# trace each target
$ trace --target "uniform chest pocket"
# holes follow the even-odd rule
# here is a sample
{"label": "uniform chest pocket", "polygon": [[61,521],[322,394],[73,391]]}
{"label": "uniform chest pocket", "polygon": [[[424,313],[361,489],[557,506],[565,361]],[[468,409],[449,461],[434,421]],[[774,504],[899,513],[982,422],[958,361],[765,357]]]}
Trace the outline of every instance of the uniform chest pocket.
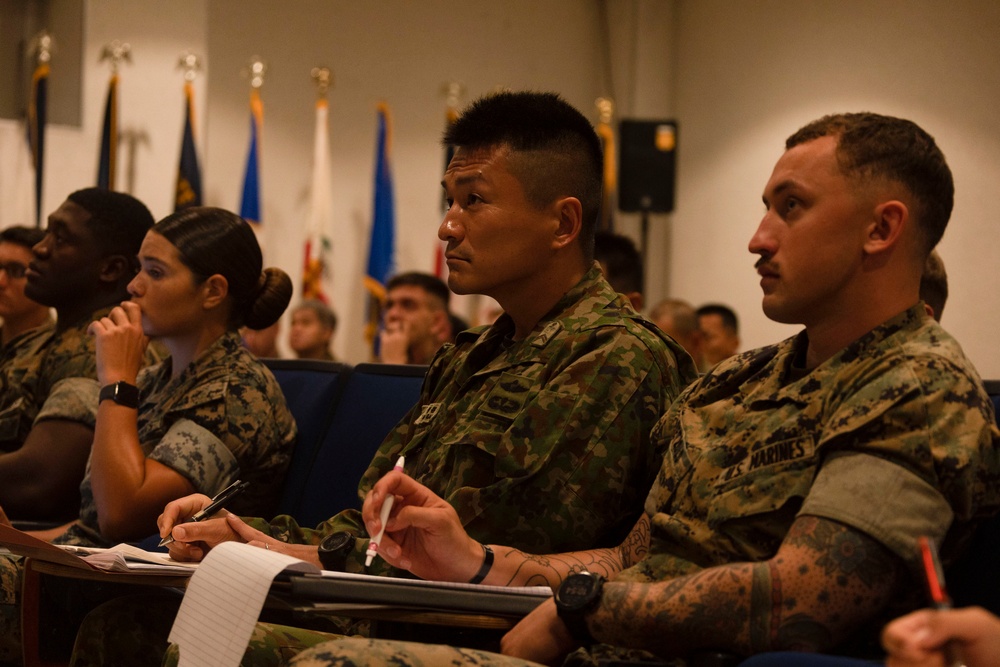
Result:
{"label": "uniform chest pocket", "polygon": [[727,521],[776,511],[794,499],[799,505],[811,488],[817,468],[818,459],[815,444],[810,437],[798,437],[765,446],[750,452],[743,459],[724,470],[717,476],[714,497],[708,512],[709,523],[715,525]]}

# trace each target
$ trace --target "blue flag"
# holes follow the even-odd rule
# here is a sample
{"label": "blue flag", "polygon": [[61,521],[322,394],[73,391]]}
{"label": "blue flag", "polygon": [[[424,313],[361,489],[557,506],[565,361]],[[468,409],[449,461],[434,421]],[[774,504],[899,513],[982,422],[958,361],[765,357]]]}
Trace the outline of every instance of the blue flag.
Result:
{"label": "blue flag", "polygon": [[102,132],[100,148],[100,156],[98,170],[97,187],[112,190],[115,186],[118,132],[118,74],[113,74],[109,82]]}
{"label": "blue flag", "polygon": [[47,110],[47,82],[50,71],[50,67],[46,62],[38,65],[33,75],[32,90],[28,114],[28,138],[34,171],[34,195],[36,226],[40,226],[44,168],[44,151]]}
{"label": "blue flag", "polygon": [[378,107],[378,119],[373,216],[370,249],[366,274],[364,282],[369,294],[368,320],[366,326],[366,339],[370,342],[374,342],[383,304],[386,296],[386,285],[394,271],[394,233],[395,221],[393,188],[389,157],[391,142],[391,120],[388,106],[381,102]]}
{"label": "blue flag", "polygon": [[246,165],[240,209],[240,216],[251,223],[257,224],[261,223],[258,160],[259,143],[263,120],[263,112],[262,103],[258,89],[254,88],[251,93],[250,142]]}
{"label": "blue flag", "polygon": [[197,154],[194,140],[193,121],[193,85],[188,81],[185,85],[185,120],[175,194],[175,211],[190,207],[202,206],[202,188]]}

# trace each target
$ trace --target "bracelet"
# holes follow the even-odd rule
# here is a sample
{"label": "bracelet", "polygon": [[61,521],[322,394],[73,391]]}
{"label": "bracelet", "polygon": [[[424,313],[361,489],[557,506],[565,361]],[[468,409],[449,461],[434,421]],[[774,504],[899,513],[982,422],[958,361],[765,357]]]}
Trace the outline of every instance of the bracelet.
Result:
{"label": "bracelet", "polygon": [[482,566],[473,578],[468,582],[471,584],[479,584],[484,580],[491,570],[494,562],[494,553],[491,547],[482,543],[481,545],[484,551],[484,560]]}

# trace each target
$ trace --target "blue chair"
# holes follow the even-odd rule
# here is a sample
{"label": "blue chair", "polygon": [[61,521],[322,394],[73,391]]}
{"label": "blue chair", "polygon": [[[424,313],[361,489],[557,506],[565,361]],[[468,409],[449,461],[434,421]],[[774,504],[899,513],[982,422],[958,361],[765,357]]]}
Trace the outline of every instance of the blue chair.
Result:
{"label": "blue chair", "polygon": [[376,364],[362,363],[353,367],[323,442],[319,448],[308,472],[295,516],[303,526],[314,526],[343,509],[360,507],[361,502],[357,495],[357,485],[382,441],[401,419],[417,402],[427,366]]}
{"label": "blue chair", "polygon": [[351,366],[330,361],[267,359],[263,362],[271,370],[279,384],[298,428],[298,436],[283,488],[276,514],[289,514],[299,520],[302,503],[302,495],[320,447],[324,441],[351,373]]}

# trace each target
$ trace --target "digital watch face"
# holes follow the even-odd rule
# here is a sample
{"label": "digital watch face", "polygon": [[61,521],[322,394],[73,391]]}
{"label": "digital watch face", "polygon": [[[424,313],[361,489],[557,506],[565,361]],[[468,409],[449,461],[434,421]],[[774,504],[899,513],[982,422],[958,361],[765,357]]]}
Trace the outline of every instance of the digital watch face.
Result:
{"label": "digital watch face", "polygon": [[591,576],[579,574],[574,574],[567,578],[561,586],[558,591],[560,601],[568,605],[578,605],[587,599],[593,590],[598,580]]}

